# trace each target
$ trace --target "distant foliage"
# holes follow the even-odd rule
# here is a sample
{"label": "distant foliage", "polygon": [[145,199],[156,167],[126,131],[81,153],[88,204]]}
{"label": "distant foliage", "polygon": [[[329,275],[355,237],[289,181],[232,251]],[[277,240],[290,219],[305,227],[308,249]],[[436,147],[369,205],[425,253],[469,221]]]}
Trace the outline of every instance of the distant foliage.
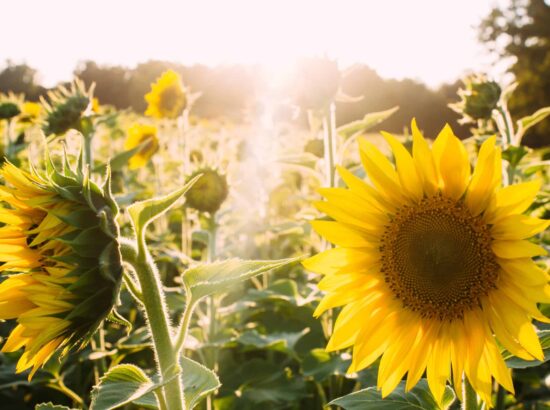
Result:
{"label": "distant foliage", "polygon": [[[550,105],[550,4],[542,0],[512,0],[508,6],[493,9],[483,22],[480,28],[480,39],[486,43],[490,49],[496,51],[503,57],[509,57],[514,59],[509,71],[513,74],[518,82],[519,86],[510,102],[510,107],[512,114],[520,117],[528,115],[535,111],[538,107]],[[525,138],[527,145],[541,146],[550,144],[550,119],[546,119],[536,126]]]}

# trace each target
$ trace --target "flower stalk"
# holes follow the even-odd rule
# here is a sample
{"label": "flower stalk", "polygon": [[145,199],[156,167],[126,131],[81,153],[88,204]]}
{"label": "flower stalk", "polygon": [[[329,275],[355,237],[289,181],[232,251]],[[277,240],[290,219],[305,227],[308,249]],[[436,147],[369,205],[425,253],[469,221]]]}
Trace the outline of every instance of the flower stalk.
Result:
{"label": "flower stalk", "polygon": [[153,343],[153,349],[159,373],[164,380],[174,378],[163,387],[167,410],[185,410],[185,405],[181,377],[173,377],[181,370],[179,364],[178,353],[172,344],[171,330],[165,304],[165,299],[157,269],[145,243],[144,233],[142,231],[137,240],[137,249],[126,243],[121,248],[124,261],[130,264],[135,269],[142,291],[145,312]]}

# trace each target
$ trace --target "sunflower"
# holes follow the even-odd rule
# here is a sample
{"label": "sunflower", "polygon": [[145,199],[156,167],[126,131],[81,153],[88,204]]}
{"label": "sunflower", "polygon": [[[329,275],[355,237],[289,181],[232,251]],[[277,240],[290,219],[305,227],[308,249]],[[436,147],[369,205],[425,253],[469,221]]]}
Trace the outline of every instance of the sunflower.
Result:
{"label": "sunflower", "polygon": [[161,75],[156,82],[151,85],[151,92],[145,95],[145,99],[148,104],[145,115],[156,118],[164,118],[175,119],[181,115],[187,105],[187,93],[185,88],[182,83],[180,76],[172,70],[168,70]]}
{"label": "sunflower", "polygon": [[359,143],[362,162],[371,183],[366,182],[343,168],[337,169],[348,188],[326,188],[319,191],[328,200],[316,202],[316,207],[334,220],[312,221],[313,229],[337,246],[304,261],[305,268],[325,275],[318,287],[327,293],[314,313],[318,316],[330,308],[342,307],[327,347],[328,352],[353,347],[353,358],[349,372],[356,372],[369,366],[380,357],[377,385],[384,397],[393,391],[407,372],[406,389],[411,390],[426,370],[429,387],[436,399],[441,401],[446,383],[451,377],[458,391],[464,374],[483,401],[491,403],[492,378],[510,392],[514,391],[511,375],[500,353],[499,344],[515,355],[526,360],[543,359],[543,353],[532,319],[547,321],[537,308],[537,302],[550,302],[550,292],[547,275],[531,258],[546,254],[545,249],[526,239],[547,228],[550,222],[523,215],[541,186],[537,180],[501,188],[502,154],[494,136],[482,143],[475,168],[471,171],[466,149],[448,125],[441,131],[431,148],[412,120],[413,142],[412,155],[391,134],[383,133],[393,152],[396,167],[371,143],[362,138]]}
{"label": "sunflower", "polygon": [[139,124],[133,124],[128,130],[128,135],[124,145],[125,150],[129,150],[142,145],[142,147],[130,158],[129,163],[130,169],[136,169],[145,166],[150,158],[159,150],[159,142],[157,136],[157,128],[151,125]]}
{"label": "sunflower", "polygon": [[102,321],[111,311],[118,294],[122,271],[118,241],[118,229],[114,219],[117,209],[107,190],[103,190],[83,176],[66,168],[62,174],[51,170],[46,177],[35,171],[26,172],[7,162],[0,171],[0,175],[7,185],[0,186],[0,201],[4,204],[0,211],[0,221],[4,224],[0,229],[0,269],[5,279],[0,283],[0,320],[14,319],[17,323],[2,347],[2,352],[13,352],[25,347],[16,367],[17,373],[32,368],[28,380],[59,349],[64,353],[73,346],[84,346]]}

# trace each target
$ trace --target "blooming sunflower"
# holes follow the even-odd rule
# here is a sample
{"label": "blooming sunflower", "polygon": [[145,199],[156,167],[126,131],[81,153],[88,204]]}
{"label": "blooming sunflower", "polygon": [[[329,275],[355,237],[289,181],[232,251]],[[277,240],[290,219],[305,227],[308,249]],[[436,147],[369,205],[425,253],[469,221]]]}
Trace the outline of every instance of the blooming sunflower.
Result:
{"label": "blooming sunflower", "polygon": [[151,85],[151,91],[144,96],[148,104],[145,115],[157,118],[166,118],[175,119],[181,115],[187,105],[187,92],[182,83],[180,76],[172,70],[168,70],[161,75],[156,82]]}
{"label": "blooming sunflower", "polygon": [[159,142],[157,136],[157,128],[151,125],[139,124],[133,124],[128,130],[128,135],[123,147],[127,150],[143,145],[130,159],[129,164],[130,169],[136,169],[145,166],[150,158],[159,150]]}
{"label": "blooming sunflower", "polygon": [[337,246],[304,261],[305,268],[325,275],[318,287],[327,293],[314,314],[319,315],[331,308],[342,307],[326,350],[333,351],[353,346],[353,359],[349,372],[358,371],[372,364],[381,356],[377,384],[384,397],[394,390],[407,372],[406,389],[412,389],[426,370],[429,387],[436,399],[441,401],[446,383],[451,376],[456,389],[460,389],[463,373],[486,404],[491,402],[492,378],[509,391],[514,391],[511,375],[501,355],[497,342],[515,355],[526,360],[543,359],[543,353],[532,320],[548,321],[537,309],[537,302],[550,302],[550,292],[547,273],[537,267],[532,258],[546,253],[544,249],[526,239],[548,227],[550,222],[523,215],[541,186],[536,180],[501,188],[501,153],[494,136],[485,141],[480,149],[476,165],[472,172],[465,147],[448,126],[441,131],[431,148],[412,120],[413,142],[412,155],[391,134],[383,134],[393,151],[396,167],[371,143],[362,138],[359,143],[362,162],[370,180],[369,184],[343,168],[337,169],[348,188],[324,188],[319,191],[328,200],[315,203],[316,207],[334,220],[312,221],[313,229]]}
{"label": "blooming sunflower", "polygon": [[102,321],[111,311],[117,297],[121,281],[122,268],[118,242],[118,228],[114,220],[118,208],[109,193],[108,184],[103,190],[88,179],[66,167],[62,174],[50,168],[46,177],[36,171],[26,172],[8,162],[1,168],[0,173],[6,184],[0,187],[0,221],[4,224],[0,229],[0,269],[5,279],[0,283],[0,320],[15,319],[17,323],[2,348],[2,352],[14,352],[24,347],[24,352],[17,363],[16,372],[32,368],[28,379],[60,348],[64,352],[74,346],[84,346]]}

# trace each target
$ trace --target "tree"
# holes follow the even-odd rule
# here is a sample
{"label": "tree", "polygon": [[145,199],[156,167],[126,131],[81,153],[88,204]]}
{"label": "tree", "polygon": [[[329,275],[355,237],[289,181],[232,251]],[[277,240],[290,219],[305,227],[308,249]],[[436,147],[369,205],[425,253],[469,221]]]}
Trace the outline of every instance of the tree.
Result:
{"label": "tree", "polygon": [[[487,43],[489,49],[496,52],[502,57],[511,59],[512,63],[509,70],[520,84],[510,102],[510,108],[514,116],[521,117],[531,114],[539,108],[550,105],[550,4],[542,0],[512,0],[508,6],[493,9],[481,24],[479,32],[481,41]],[[550,119],[546,119],[535,127],[525,138],[526,144],[537,146],[550,144]]]}
{"label": "tree", "polygon": [[46,90],[41,86],[36,83],[36,77],[37,71],[26,64],[15,64],[9,60],[6,63],[6,68],[0,72],[0,92],[6,93],[11,91],[17,94],[24,93],[27,99],[33,100],[37,100],[40,95],[44,94]]}

